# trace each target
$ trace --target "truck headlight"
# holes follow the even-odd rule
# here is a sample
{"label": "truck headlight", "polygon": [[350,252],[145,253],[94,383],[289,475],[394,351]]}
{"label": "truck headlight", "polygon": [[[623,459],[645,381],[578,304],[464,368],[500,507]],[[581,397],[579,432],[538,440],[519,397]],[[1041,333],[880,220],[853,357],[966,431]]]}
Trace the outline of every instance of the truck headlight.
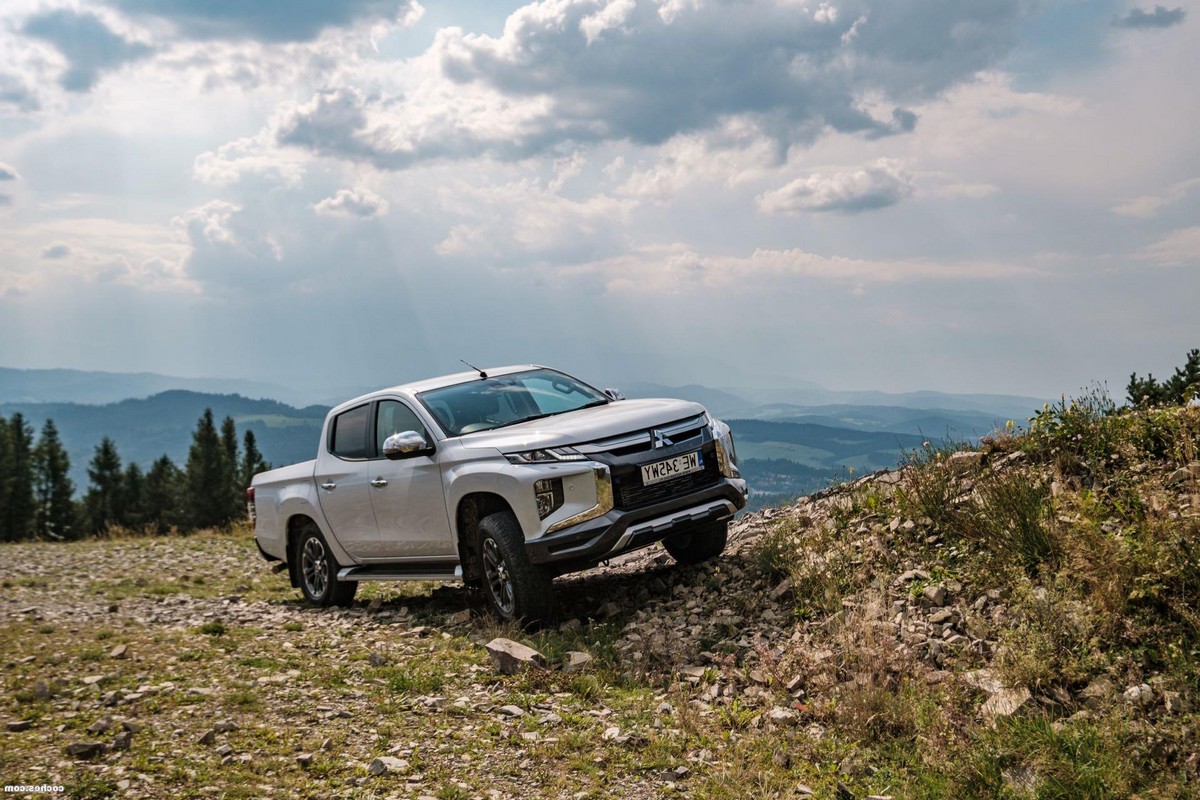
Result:
{"label": "truck headlight", "polygon": [[534,485],[536,503],[539,519],[544,519],[563,505],[564,501],[563,483],[561,478],[538,479]]}
{"label": "truck headlight", "polygon": [[722,475],[728,478],[740,478],[740,472],[737,466],[737,456],[731,429],[723,421],[709,417],[709,427],[715,441],[718,464]]}
{"label": "truck headlight", "polygon": [[561,462],[586,461],[588,457],[568,447],[559,447],[504,454],[512,464],[555,463]]}

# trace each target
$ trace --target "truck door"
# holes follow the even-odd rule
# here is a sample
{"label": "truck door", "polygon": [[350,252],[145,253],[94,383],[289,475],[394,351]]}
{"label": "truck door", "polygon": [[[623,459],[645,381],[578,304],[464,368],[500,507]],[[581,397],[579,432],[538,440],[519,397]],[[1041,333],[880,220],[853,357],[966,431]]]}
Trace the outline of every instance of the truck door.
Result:
{"label": "truck door", "polygon": [[456,549],[452,540],[441,476],[436,453],[393,461],[382,457],[382,446],[388,436],[407,431],[420,432],[429,443],[433,441],[427,429],[413,410],[401,400],[383,399],[378,402],[375,427],[375,458],[370,463],[371,500],[378,526],[382,552],[387,559],[443,559],[456,557]]}
{"label": "truck door", "polygon": [[373,453],[370,436],[372,425],[371,403],[366,403],[338,414],[331,422],[326,441],[322,445],[314,472],[321,508],[336,539],[347,552],[356,559],[378,558],[380,548],[379,533],[370,497],[369,458]]}

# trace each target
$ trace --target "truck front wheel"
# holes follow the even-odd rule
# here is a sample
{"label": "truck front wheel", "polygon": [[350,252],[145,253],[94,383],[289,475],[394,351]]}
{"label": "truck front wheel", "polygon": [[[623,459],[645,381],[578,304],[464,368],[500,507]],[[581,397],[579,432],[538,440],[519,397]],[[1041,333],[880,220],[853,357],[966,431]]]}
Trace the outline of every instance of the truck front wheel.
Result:
{"label": "truck front wheel", "polygon": [[300,530],[295,553],[298,559],[297,570],[301,590],[307,602],[320,607],[351,605],[357,589],[357,582],[341,582],[337,581],[338,564],[315,523],[308,522]]}
{"label": "truck front wheel", "polygon": [[492,613],[502,620],[518,620],[532,627],[552,620],[555,604],[551,577],[545,570],[529,561],[524,545],[524,538],[517,520],[510,512],[498,512],[486,516],[478,525],[478,550],[483,576],[482,592]]}
{"label": "truck front wheel", "polygon": [[700,526],[690,531],[664,539],[662,544],[677,563],[687,565],[700,563],[721,554],[727,545],[728,521],[721,521]]}

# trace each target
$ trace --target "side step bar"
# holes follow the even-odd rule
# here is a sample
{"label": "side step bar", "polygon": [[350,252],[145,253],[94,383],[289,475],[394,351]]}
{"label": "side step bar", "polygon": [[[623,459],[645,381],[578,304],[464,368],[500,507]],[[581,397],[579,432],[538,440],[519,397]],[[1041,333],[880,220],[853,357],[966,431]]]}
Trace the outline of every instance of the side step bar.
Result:
{"label": "side step bar", "polygon": [[418,564],[406,565],[401,563],[383,566],[363,566],[342,568],[337,575],[337,581],[449,581],[462,579],[462,565],[455,565],[451,571],[448,564],[439,564],[428,566]]}

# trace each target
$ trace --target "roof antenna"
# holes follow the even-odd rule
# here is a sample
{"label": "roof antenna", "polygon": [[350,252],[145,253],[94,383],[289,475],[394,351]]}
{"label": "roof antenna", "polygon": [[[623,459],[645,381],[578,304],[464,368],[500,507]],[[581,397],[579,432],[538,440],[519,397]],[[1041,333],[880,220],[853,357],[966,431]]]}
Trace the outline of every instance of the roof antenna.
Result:
{"label": "roof antenna", "polygon": [[464,360],[460,359],[461,363],[463,363],[472,369],[479,373],[481,379],[487,379],[488,376],[486,372]]}

